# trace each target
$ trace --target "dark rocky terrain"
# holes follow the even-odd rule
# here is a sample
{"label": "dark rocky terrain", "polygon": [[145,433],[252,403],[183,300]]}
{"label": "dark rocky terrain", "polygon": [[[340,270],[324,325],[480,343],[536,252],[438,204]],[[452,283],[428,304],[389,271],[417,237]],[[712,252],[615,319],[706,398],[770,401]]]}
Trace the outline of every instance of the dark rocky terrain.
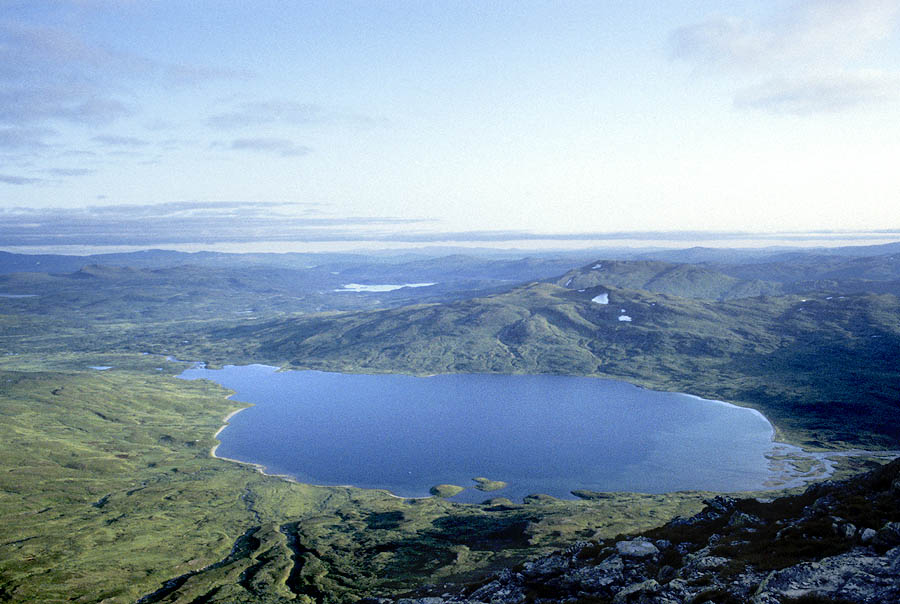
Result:
{"label": "dark rocky terrain", "polygon": [[[766,501],[718,496],[710,501],[702,512],[691,518],[677,518],[660,528],[637,535],[595,542],[579,542],[566,549],[496,573],[482,582],[469,585],[432,585],[395,602],[399,604],[489,603],[514,604],[549,602],[689,604],[711,603],[722,604],[749,602],[756,604],[870,603],[889,604],[900,602],[900,459],[849,481],[819,483],[808,488],[803,494]],[[371,598],[370,603],[386,604],[389,600]]]}

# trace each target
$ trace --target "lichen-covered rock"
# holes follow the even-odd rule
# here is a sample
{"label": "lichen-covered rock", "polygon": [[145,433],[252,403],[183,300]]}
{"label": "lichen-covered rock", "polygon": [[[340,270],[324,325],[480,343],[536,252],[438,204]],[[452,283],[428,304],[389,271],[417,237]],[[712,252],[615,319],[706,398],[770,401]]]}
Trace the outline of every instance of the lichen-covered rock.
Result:
{"label": "lichen-covered rock", "polygon": [[642,596],[649,595],[654,595],[658,593],[660,589],[660,584],[656,581],[651,579],[640,583],[630,585],[617,592],[612,600],[613,604],[624,604]]}
{"label": "lichen-covered rock", "polygon": [[570,557],[558,554],[554,554],[549,556],[525,563],[523,567],[522,573],[526,578],[547,577],[558,575],[569,567],[570,563]]}
{"label": "lichen-covered rock", "polygon": [[879,530],[873,540],[873,545],[885,547],[894,547],[900,545],[900,522],[888,522]]}
{"label": "lichen-covered rock", "polygon": [[670,541],[664,539],[660,539],[655,541],[654,543],[660,551],[669,549],[673,547]]}
{"label": "lichen-covered rock", "polygon": [[659,568],[657,575],[657,580],[661,583],[668,583],[676,577],[676,572],[675,568],[669,565],[664,565]]}
{"label": "lichen-covered rock", "polygon": [[625,567],[622,558],[616,554],[607,558],[597,565],[585,566],[574,570],[556,580],[555,584],[564,589],[572,592],[603,593],[612,592],[611,587],[624,584],[624,577],[623,572]]}
{"label": "lichen-covered rock", "polygon": [[735,507],[737,500],[731,497],[725,496],[717,496],[710,500],[705,500],[704,503],[708,506],[709,510],[721,515],[725,515],[731,512]]}
{"label": "lichen-covered rock", "polygon": [[644,538],[639,538],[627,541],[621,541],[616,543],[617,552],[623,557],[640,558],[657,555],[660,551],[652,542]]}
{"label": "lichen-covered rock", "polygon": [[877,536],[877,532],[871,528],[865,528],[860,535],[860,540],[864,543],[869,543]]}
{"label": "lichen-covered rock", "polygon": [[754,527],[763,524],[762,520],[756,516],[738,511],[731,515],[728,524],[729,527]]}
{"label": "lichen-covered rock", "polygon": [[526,594],[523,585],[521,581],[512,576],[505,580],[500,578],[487,584],[470,594],[464,601],[469,602],[481,602],[501,604],[517,604],[526,601]]}
{"label": "lichen-covered rock", "polygon": [[853,539],[856,535],[858,531],[857,527],[853,524],[848,522],[841,522],[839,519],[832,524],[832,529],[836,535],[848,540]]}
{"label": "lichen-covered rock", "polygon": [[701,571],[708,571],[717,569],[724,566],[730,562],[729,558],[718,556],[701,556],[690,561],[689,566],[694,569]]}
{"label": "lichen-covered rock", "polygon": [[799,598],[805,596],[814,596],[819,598],[842,599],[863,603],[879,603],[900,602],[900,582],[897,578],[900,574],[900,548],[895,548],[880,557],[867,548],[857,548],[847,553],[813,562],[806,562],[772,573],[760,586],[752,601],[756,604],[767,604],[771,602],[780,602],[782,598]]}

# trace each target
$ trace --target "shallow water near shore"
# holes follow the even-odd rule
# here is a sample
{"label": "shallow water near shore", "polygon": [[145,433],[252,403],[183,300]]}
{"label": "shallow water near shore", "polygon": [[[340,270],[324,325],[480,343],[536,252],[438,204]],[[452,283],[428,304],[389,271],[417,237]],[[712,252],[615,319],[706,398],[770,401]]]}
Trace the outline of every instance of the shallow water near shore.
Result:
{"label": "shallow water near shore", "polygon": [[[571,499],[571,490],[659,492],[682,490],[743,491],[784,486],[784,477],[768,458],[775,450],[772,425],[757,411],[683,394],[651,391],[624,382],[567,376],[456,374],[427,377],[345,374],[310,371],[279,372],[273,367],[249,365],[212,370],[196,366],[180,374],[183,379],[208,379],[236,392],[232,399],[255,404],[230,418],[219,436],[218,456],[264,466],[267,473],[288,475],[304,483],[386,489],[401,497],[428,496],[430,487],[442,483],[467,487],[454,501],[474,502],[501,496],[517,501],[536,492]],[[475,476],[508,483],[505,488],[488,493],[475,490]]]}

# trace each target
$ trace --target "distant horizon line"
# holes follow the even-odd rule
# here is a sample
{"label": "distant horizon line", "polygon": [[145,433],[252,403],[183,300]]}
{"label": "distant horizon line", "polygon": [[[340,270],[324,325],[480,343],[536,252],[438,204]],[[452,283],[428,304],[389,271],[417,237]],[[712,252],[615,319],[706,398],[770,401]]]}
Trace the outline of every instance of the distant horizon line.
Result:
{"label": "distant horizon line", "polygon": [[522,231],[470,231],[446,233],[407,233],[403,234],[353,233],[310,234],[306,237],[211,237],[203,239],[188,236],[174,237],[174,241],[133,239],[127,237],[92,240],[88,237],[50,238],[53,242],[22,241],[14,244],[8,240],[0,245],[0,251],[23,254],[87,255],[149,251],[244,253],[355,253],[452,249],[468,250],[566,252],[613,248],[662,249],[686,249],[697,247],[728,249],[801,248],[821,247],[825,248],[887,244],[900,242],[900,229],[846,230],[817,229],[808,231],[781,231],[777,232],[680,230],[666,231],[624,231],[601,233],[538,233]]}

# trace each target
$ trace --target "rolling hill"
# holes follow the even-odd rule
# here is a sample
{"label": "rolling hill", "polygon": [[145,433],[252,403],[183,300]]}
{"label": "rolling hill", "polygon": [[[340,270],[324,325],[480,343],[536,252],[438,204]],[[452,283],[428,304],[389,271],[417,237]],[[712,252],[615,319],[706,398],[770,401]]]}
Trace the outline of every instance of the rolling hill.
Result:
{"label": "rolling hill", "polygon": [[568,272],[553,282],[571,290],[594,287],[599,285],[655,292],[688,298],[723,300],[763,295],[776,295],[783,292],[779,284],[758,279],[743,279],[731,276],[709,267],[692,264],[677,264],[659,261],[630,261],[602,260]]}
{"label": "rolling hill", "polygon": [[284,319],[213,330],[197,353],[227,362],[214,351],[233,351],[239,344],[248,356],[299,367],[337,371],[433,373],[452,372],[547,373],[599,376],[627,380],[657,389],[681,391],[758,407],[788,435],[813,446],[837,442],[890,445],[900,440],[900,390],[895,360],[900,352],[900,300],[890,295],[752,297],[726,301],[702,300],[600,285],[580,290],[535,281],[504,293],[442,304],[428,304],[358,313]]}

